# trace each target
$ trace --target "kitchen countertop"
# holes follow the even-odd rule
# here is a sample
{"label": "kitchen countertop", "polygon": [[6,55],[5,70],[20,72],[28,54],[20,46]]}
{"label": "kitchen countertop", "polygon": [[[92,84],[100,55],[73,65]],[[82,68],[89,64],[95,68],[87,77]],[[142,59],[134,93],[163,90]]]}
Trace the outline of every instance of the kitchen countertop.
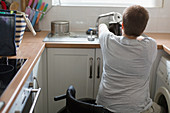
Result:
{"label": "kitchen countertop", "polygon": [[158,49],[162,49],[169,54],[170,54],[170,33],[145,33],[146,35],[155,39],[157,43],[158,47]]}
{"label": "kitchen countertop", "polygon": [[36,63],[38,59],[41,55],[45,47],[45,43],[22,43],[18,51],[17,52],[17,56],[13,57],[7,57],[10,58],[22,58],[27,59],[27,60],[21,68],[17,73],[13,79],[4,92],[1,96],[0,99],[0,101],[4,101],[5,102],[5,106],[3,110],[4,110],[3,113],[9,112],[8,111],[9,109],[16,98],[21,89],[28,77],[31,73],[33,69],[33,68]]}
{"label": "kitchen countertop", "polygon": [[[11,58],[26,58],[27,60],[24,65],[21,69],[16,75],[3,94],[0,98],[0,101],[4,101],[5,102],[5,106],[3,108],[3,112],[7,112],[9,110],[17,96],[22,87],[30,74],[34,66],[41,55],[45,48],[45,47],[50,48],[56,47],[57,48],[101,48],[97,40],[94,44],[94,42],[43,42],[43,40],[47,35],[50,32],[44,31],[40,32],[39,31],[35,37],[29,32],[25,32],[24,37],[19,49],[17,51],[17,55],[13,57],[8,57]],[[158,49],[162,49],[169,54],[170,54],[170,33],[147,33],[145,34],[153,38],[157,41]],[[1,113],[2,111],[2,110],[0,111]]]}

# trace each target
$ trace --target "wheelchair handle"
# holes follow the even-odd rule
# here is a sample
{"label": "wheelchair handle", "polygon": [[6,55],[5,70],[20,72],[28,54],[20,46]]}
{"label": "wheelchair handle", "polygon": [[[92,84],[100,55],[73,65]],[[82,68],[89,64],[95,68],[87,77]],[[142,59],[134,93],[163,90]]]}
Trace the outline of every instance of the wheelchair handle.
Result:
{"label": "wheelchair handle", "polygon": [[54,101],[58,101],[66,98],[66,94],[62,94],[64,95],[56,96],[54,97]]}

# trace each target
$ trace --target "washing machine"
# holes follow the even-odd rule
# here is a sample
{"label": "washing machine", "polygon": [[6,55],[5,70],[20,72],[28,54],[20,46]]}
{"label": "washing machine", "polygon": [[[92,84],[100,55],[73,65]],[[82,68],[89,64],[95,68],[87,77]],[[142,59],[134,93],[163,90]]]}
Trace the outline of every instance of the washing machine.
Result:
{"label": "washing machine", "polygon": [[164,107],[164,108],[166,111],[166,113],[170,113],[170,57],[161,57],[161,59],[158,66],[157,71],[156,89],[156,91],[154,99],[155,102],[163,107]]}

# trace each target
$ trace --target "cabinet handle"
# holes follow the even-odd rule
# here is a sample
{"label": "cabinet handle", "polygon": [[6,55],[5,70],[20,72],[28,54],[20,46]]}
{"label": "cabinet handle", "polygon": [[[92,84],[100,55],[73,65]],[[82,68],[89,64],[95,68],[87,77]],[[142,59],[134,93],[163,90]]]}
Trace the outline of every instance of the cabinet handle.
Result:
{"label": "cabinet handle", "polygon": [[92,57],[89,58],[90,64],[90,75],[89,77],[91,80],[92,76],[92,71],[93,59]]}
{"label": "cabinet handle", "polygon": [[97,78],[100,78],[100,57],[98,57],[97,60]]}
{"label": "cabinet handle", "polygon": [[33,113],[33,111],[35,107],[37,101],[41,90],[41,88],[37,88],[39,89],[32,89],[31,92],[36,92],[37,93],[34,99],[33,103],[29,112],[29,113]]}

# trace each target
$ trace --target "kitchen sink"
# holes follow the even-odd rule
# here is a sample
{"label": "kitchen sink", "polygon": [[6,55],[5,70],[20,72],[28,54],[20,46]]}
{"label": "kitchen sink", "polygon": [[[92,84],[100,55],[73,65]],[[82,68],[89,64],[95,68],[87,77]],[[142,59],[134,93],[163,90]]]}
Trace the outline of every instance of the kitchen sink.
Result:
{"label": "kitchen sink", "polygon": [[86,34],[83,32],[70,32],[70,34],[68,35],[59,36],[57,35],[53,35],[50,33],[45,37],[43,41],[46,42],[89,42],[88,38],[92,36]]}

